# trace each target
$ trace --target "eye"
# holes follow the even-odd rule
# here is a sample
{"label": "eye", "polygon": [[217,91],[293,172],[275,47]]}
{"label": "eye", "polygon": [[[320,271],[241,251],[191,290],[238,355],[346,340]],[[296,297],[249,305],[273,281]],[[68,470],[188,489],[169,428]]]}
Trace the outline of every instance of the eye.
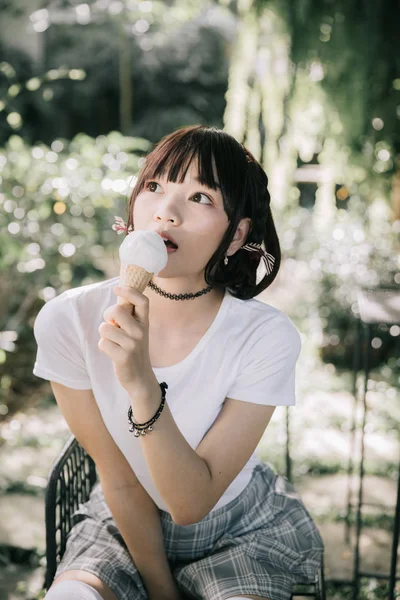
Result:
{"label": "eye", "polygon": [[[192,199],[194,199],[202,196],[208,199],[209,202],[205,204],[212,204],[212,203],[211,199],[207,195],[203,193],[198,192],[192,196]],[[198,203],[200,203],[199,201]]]}
{"label": "eye", "polygon": [[152,186],[159,186],[159,184],[157,182],[153,181],[149,181],[145,183],[145,188],[152,192],[156,192],[156,189],[152,189],[151,185]]}

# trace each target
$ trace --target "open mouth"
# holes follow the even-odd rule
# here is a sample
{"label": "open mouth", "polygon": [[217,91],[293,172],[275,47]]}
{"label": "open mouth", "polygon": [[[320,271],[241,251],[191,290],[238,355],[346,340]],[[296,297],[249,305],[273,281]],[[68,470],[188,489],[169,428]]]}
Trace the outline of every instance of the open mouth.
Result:
{"label": "open mouth", "polygon": [[164,242],[167,248],[167,250],[169,249],[173,250],[177,250],[178,246],[169,240],[164,240]]}

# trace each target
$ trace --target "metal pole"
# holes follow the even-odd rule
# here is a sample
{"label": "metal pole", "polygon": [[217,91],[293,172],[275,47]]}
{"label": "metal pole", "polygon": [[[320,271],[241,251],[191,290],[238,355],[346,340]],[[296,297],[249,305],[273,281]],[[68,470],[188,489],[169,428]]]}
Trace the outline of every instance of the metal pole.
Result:
{"label": "metal pole", "polygon": [[347,510],[345,520],[345,543],[350,545],[350,521],[352,509],[351,497],[353,472],[354,472],[353,456],[355,447],[356,419],[358,402],[357,387],[357,377],[360,365],[361,328],[361,323],[360,319],[356,319],[355,326],[355,336],[353,356],[353,406],[350,436],[350,442],[349,457],[347,471]]}
{"label": "metal pole", "polygon": [[356,524],[356,539],[354,557],[354,572],[353,577],[354,581],[353,594],[353,600],[358,600],[360,572],[360,553],[359,549],[361,528],[361,512],[363,500],[364,457],[365,450],[364,443],[367,408],[366,398],[368,386],[369,366],[369,353],[371,333],[371,328],[370,324],[363,324],[364,326],[365,339],[364,356],[364,377],[363,410],[363,414],[361,430],[361,455],[360,460],[359,491]]}
{"label": "metal pole", "polygon": [[390,573],[389,590],[389,600],[395,600],[396,571],[397,563],[397,558],[399,538],[400,520],[400,462],[399,464],[398,483],[397,494],[397,498],[395,516],[393,538],[392,546],[391,563]]}

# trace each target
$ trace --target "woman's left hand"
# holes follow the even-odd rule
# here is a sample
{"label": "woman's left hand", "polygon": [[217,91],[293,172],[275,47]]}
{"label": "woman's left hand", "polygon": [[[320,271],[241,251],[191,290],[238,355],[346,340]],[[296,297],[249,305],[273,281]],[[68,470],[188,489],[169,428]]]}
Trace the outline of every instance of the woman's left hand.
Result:
{"label": "woman's left hand", "polygon": [[130,302],[135,307],[134,315],[132,315],[132,309],[116,304],[106,309],[103,315],[105,321],[100,325],[99,330],[101,338],[98,344],[99,349],[112,359],[115,373],[122,386],[129,392],[139,389],[145,391],[155,378],[151,365],[149,353],[149,299],[137,290],[125,286],[118,289],[114,288],[114,293]]}

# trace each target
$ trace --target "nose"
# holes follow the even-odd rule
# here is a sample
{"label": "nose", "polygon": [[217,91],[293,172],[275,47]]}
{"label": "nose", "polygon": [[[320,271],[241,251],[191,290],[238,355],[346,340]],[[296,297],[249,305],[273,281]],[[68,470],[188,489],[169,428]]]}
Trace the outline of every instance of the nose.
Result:
{"label": "nose", "polygon": [[177,201],[178,199],[176,194],[168,194],[170,195],[165,195],[164,200],[159,203],[155,211],[154,218],[157,221],[167,222],[170,221],[176,225],[180,224],[181,218],[179,210]]}

